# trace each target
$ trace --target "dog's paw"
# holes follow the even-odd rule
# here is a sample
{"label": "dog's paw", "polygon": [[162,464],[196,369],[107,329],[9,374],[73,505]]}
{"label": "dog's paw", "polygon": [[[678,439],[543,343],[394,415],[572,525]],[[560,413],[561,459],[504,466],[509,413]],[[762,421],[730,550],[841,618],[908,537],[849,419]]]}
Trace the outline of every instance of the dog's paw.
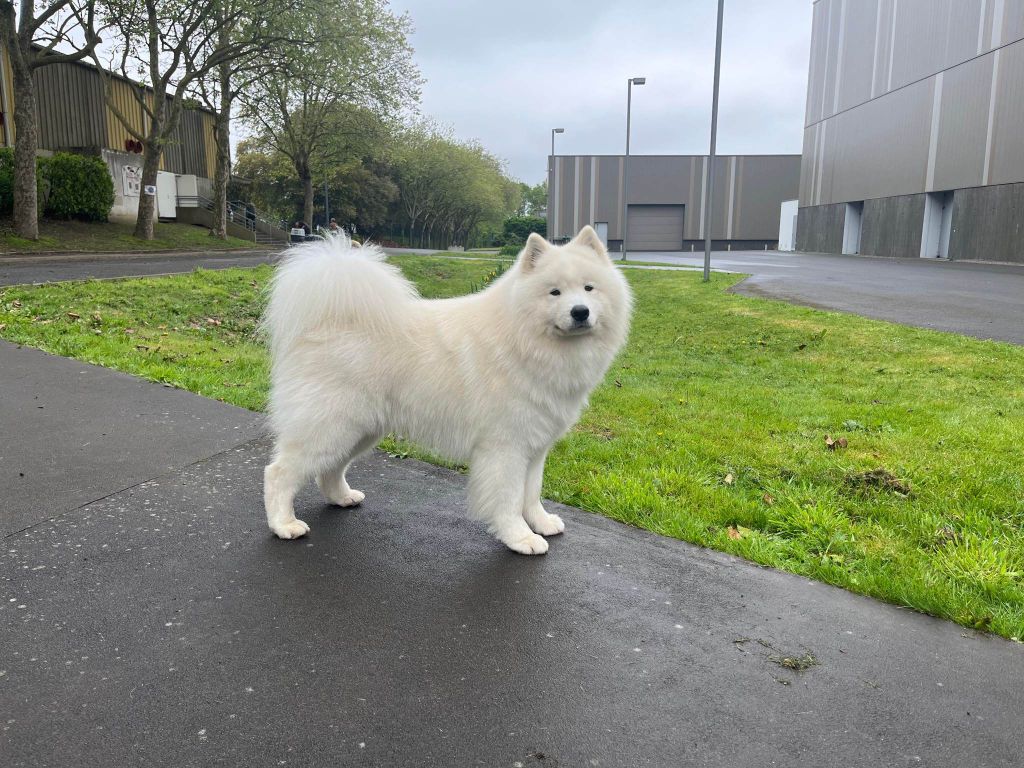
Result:
{"label": "dog's paw", "polygon": [[505,541],[506,546],[518,553],[526,555],[536,555],[545,554],[548,550],[549,546],[547,541],[541,536],[531,533],[526,536],[512,541]]}
{"label": "dog's paw", "polygon": [[293,539],[301,537],[307,534],[310,528],[304,521],[294,518],[290,521],[271,525],[272,530],[280,539]]}
{"label": "dog's paw", "polygon": [[359,490],[349,489],[348,494],[339,494],[332,496],[331,501],[338,506],[343,507],[351,507],[360,504],[365,498],[365,494]]}
{"label": "dog's paw", "polygon": [[542,536],[553,536],[563,533],[565,529],[565,525],[562,519],[557,515],[544,512],[538,515],[534,515],[527,521],[531,528],[538,534]]}

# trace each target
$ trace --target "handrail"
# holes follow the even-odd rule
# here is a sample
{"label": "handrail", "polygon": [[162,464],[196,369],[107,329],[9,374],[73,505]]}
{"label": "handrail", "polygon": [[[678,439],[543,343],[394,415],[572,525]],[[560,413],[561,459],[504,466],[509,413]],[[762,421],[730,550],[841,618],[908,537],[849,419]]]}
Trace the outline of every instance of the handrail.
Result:
{"label": "handrail", "polygon": [[[249,216],[249,209],[244,205],[227,200],[227,211],[228,221],[236,224],[240,224],[246,229],[253,232],[257,232],[257,222],[262,224],[266,227],[286,234],[285,230],[281,228],[279,224],[272,222],[261,216],[253,208],[253,215]],[[215,208],[214,201],[204,196],[198,195],[182,195],[177,197],[179,205],[190,207],[199,207],[212,212]]]}

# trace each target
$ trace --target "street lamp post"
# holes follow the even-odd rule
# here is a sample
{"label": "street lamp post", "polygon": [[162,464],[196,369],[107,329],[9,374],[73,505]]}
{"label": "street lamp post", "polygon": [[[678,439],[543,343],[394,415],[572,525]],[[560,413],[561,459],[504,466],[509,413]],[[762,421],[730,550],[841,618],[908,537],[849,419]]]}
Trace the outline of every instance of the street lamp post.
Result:
{"label": "street lamp post", "polygon": [[724,0],[719,0],[718,5],[715,60],[714,71],[710,150],[708,164],[708,174],[705,193],[706,197],[704,226],[705,240],[705,251],[703,273],[703,281],[708,282],[710,278],[711,248],[712,235],[711,230],[713,199],[712,201],[714,170],[716,150],[719,94],[720,71],[724,6]]}
{"label": "street lamp post", "polygon": [[555,237],[554,228],[556,223],[554,218],[556,208],[555,185],[555,134],[560,134],[565,132],[565,128],[553,128],[551,131],[551,148],[549,174],[549,204],[548,209],[548,236],[553,239]]}
{"label": "street lamp post", "polygon": [[638,86],[645,85],[646,77],[634,77],[627,80],[627,114],[626,137],[626,148],[623,169],[623,204],[622,227],[622,261],[627,260],[628,211],[629,179],[628,171],[629,167],[630,149],[631,103],[631,92],[634,84]]}

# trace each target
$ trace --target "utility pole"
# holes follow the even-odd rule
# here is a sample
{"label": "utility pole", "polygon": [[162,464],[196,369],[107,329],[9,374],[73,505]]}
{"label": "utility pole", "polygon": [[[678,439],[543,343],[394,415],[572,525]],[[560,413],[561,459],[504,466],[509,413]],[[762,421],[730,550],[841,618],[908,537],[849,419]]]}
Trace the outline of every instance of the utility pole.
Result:
{"label": "utility pole", "polygon": [[705,241],[705,251],[703,273],[703,281],[707,283],[710,279],[711,248],[712,236],[711,229],[713,202],[713,195],[716,149],[719,96],[720,70],[724,8],[724,0],[718,0],[718,8],[714,73],[710,151],[708,161],[708,170],[706,187],[705,191],[706,197],[704,225]]}

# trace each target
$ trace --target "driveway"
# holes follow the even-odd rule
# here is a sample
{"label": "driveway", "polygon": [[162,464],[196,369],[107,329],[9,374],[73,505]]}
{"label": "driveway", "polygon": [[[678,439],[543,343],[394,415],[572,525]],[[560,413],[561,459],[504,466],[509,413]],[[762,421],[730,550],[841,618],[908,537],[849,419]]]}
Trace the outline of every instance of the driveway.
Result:
{"label": "driveway", "polygon": [[[761,251],[714,252],[712,268],[751,275],[733,290],[745,295],[779,299],[818,308],[842,311],[908,325],[959,333],[980,338],[1024,344],[1024,266],[966,262],[952,262]],[[657,261],[676,265],[703,266],[703,255],[629,252],[630,261]]]}

